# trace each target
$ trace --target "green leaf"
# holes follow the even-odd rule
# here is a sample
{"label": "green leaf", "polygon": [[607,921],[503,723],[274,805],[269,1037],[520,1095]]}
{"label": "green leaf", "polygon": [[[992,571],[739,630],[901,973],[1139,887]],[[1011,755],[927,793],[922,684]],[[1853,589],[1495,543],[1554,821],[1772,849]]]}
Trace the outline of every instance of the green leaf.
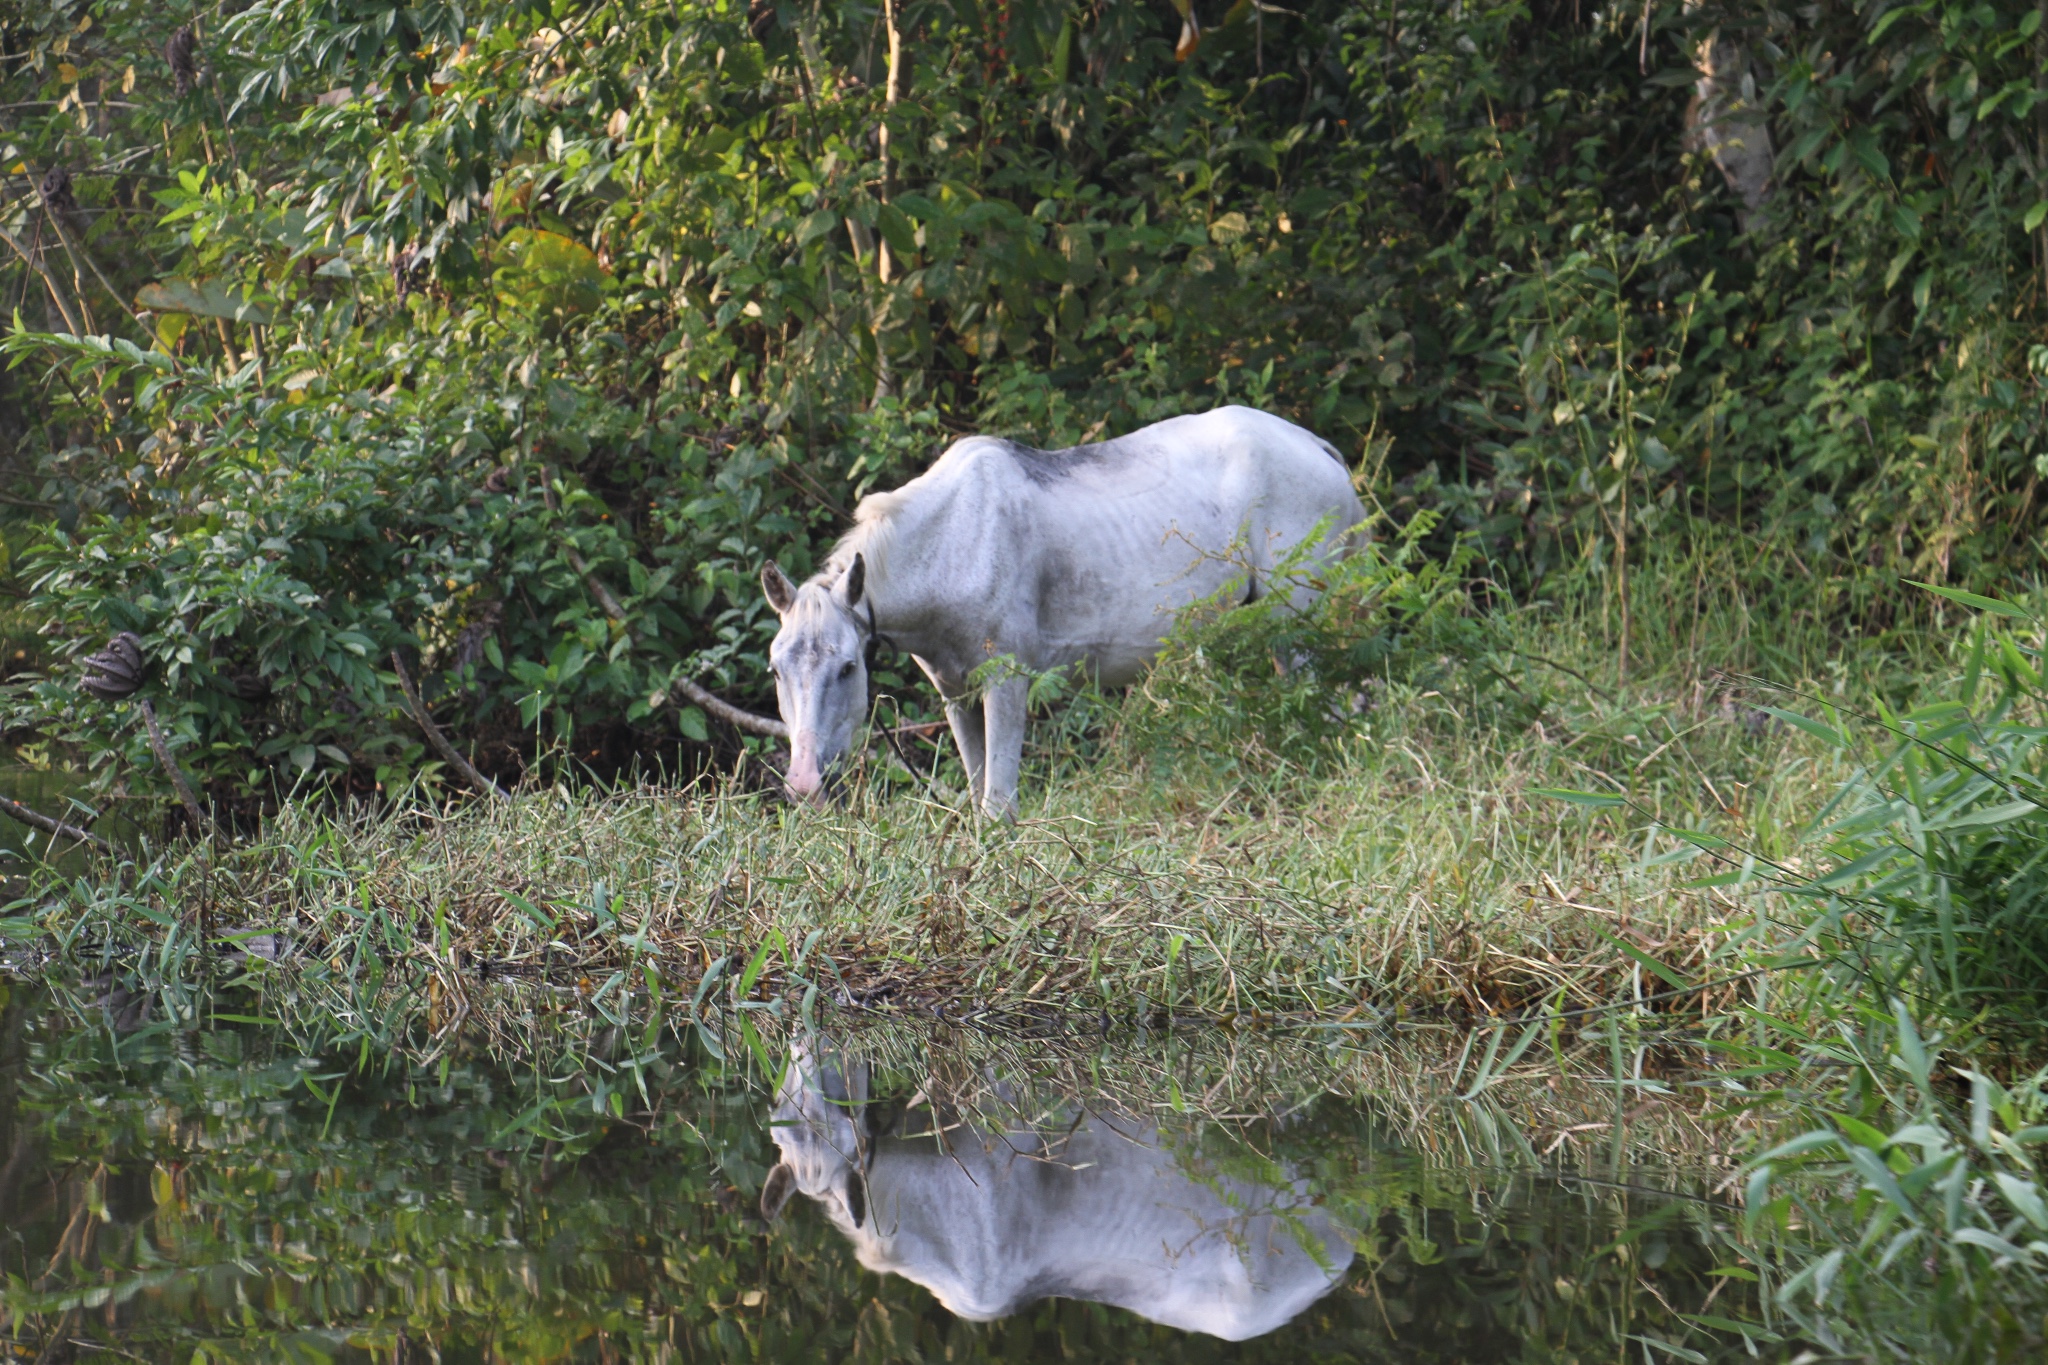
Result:
{"label": "green leaf", "polygon": [[2048,199],[2037,202],[2027,210],[2023,218],[2023,230],[2030,233],[2039,228],[2044,220],[2048,220]]}
{"label": "green leaf", "polygon": [[1954,1232],[1951,1236],[1953,1241],[1976,1246],[2000,1255],[2023,1261],[2031,1259],[2028,1252],[2002,1237],[1978,1228],[1966,1227]]}
{"label": "green leaf", "polygon": [[1596,808],[1611,808],[1629,804],[1625,796],[1562,788],[1533,788],[1531,794],[1572,804]]}
{"label": "green leaf", "polygon": [[1924,1091],[1929,1087],[1930,1061],[1917,1028],[1903,1001],[1896,998],[1892,1001],[1897,1035],[1899,1056],[1918,1086]]}
{"label": "green leaf", "polygon": [[272,323],[272,310],[249,299],[247,290],[215,279],[186,280],[173,278],[145,285],[137,292],[136,303],[139,308],[160,312],[182,313],[264,325]]}
{"label": "green leaf", "polygon": [[1673,988],[1681,990],[1688,988],[1692,983],[1669,966],[1630,944],[1595,925],[1592,932]]}
{"label": "green leaf", "polygon": [[1778,1145],[1758,1158],[1759,1169],[1763,1169],[1770,1162],[1782,1158],[1799,1155],[1831,1145],[1840,1146],[1843,1139],[1839,1133],[1826,1130],[1813,1130]]}
{"label": "green leaf", "polygon": [[2041,809],[2035,802],[2024,800],[2015,800],[1991,806],[1969,809],[1947,819],[1925,824],[1924,829],[1929,832],[2005,824],[2018,820]]}
{"label": "green leaf", "polygon": [[2012,603],[1958,589],[1939,586],[1912,580],[1905,580],[1911,586],[1918,587],[1961,605],[2010,617],[2029,620],[2033,619],[2033,613]]}
{"label": "green leaf", "polygon": [[524,897],[512,892],[507,891],[500,893],[505,901],[545,932],[552,934],[558,925],[556,919],[544,912]]}
{"label": "green leaf", "polygon": [[1910,1221],[1917,1221],[1917,1212],[1899,1187],[1895,1176],[1879,1155],[1867,1147],[1855,1146],[1848,1149],[1849,1160],[1868,1186],[1874,1189],[1906,1218]]}
{"label": "green leaf", "polygon": [[1837,747],[1847,745],[1847,737],[1837,729],[1794,712],[1768,706],[1759,708],[1765,713]]}
{"label": "green leaf", "polygon": [[1816,878],[1812,883],[1814,887],[1829,890],[1839,887],[1896,858],[1905,850],[1899,845],[1887,845],[1867,853]]}
{"label": "green leaf", "polygon": [[738,985],[738,996],[743,999],[747,997],[761,974],[772,949],[781,948],[786,955],[787,947],[779,930],[770,930],[743,973]]}
{"label": "green leaf", "polygon": [[2037,1228],[2048,1233],[2048,1206],[2044,1204],[2039,1188],[2031,1181],[2003,1172],[1995,1172],[1993,1178],[2009,1205]]}

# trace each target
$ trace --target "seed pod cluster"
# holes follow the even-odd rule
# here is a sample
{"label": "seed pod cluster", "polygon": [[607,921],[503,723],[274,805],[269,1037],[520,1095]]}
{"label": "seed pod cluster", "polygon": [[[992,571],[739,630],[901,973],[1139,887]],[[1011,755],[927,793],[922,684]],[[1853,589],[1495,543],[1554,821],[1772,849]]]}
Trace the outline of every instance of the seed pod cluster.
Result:
{"label": "seed pod cluster", "polygon": [[197,75],[196,61],[197,39],[190,27],[181,27],[171,34],[165,48],[165,58],[172,75],[176,94],[182,96],[190,92],[196,83]]}
{"label": "seed pod cluster", "polygon": [[114,636],[103,650],[87,657],[84,663],[85,671],[79,685],[85,691],[105,701],[117,701],[132,696],[142,685],[146,664],[139,636],[125,631]]}

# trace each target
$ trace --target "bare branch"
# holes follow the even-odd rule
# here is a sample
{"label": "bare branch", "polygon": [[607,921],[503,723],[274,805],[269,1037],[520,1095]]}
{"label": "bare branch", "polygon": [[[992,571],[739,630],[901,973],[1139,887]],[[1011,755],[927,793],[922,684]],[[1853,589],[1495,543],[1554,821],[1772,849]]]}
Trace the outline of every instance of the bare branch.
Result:
{"label": "bare branch", "polygon": [[214,827],[203,811],[191,786],[172,756],[152,704],[146,697],[138,700],[137,705],[144,719],[152,751],[172,783],[196,831],[203,835],[211,835]]}
{"label": "bare branch", "polygon": [[0,241],[5,241],[32,271],[41,277],[60,315],[73,335],[83,335],[83,331],[64,303],[61,293],[48,269],[14,237],[4,230],[0,230]]}
{"label": "bare branch", "polygon": [[711,715],[740,729],[784,740],[789,738],[788,726],[779,719],[762,716],[743,710],[720,698],[687,678],[678,678],[674,684],[674,689]]}
{"label": "bare branch", "polygon": [[53,841],[60,838],[71,839],[102,853],[112,853],[112,847],[106,840],[83,829],[43,814],[7,797],[0,796],[0,813],[52,836]]}
{"label": "bare branch", "polygon": [[453,746],[433,720],[402,662],[399,652],[394,649],[391,654],[391,661],[411,713],[432,746],[469,785],[482,794],[500,801],[510,801],[509,795],[482,774]]}

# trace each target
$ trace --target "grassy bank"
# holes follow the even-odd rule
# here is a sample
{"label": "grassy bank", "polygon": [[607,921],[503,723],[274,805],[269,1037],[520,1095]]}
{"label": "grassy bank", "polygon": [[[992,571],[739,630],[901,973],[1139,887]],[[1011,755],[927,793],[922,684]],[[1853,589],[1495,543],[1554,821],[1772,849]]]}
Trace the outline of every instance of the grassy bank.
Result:
{"label": "grassy bank", "polygon": [[[1742,685],[1702,678],[1680,693],[1658,678],[1590,685],[1562,673],[1567,685],[1523,731],[1471,720],[1469,698],[1433,688],[1389,690],[1310,767],[1222,752],[1168,767],[1100,743],[1045,752],[1016,826],[981,823],[877,764],[858,775],[844,805],[817,813],[711,778],[686,788],[531,789],[510,803],[315,810],[291,805],[255,839],[54,886],[35,915],[66,958],[130,940],[166,966],[203,960],[206,936],[255,934],[293,981],[348,1017],[371,1018],[428,987],[453,1001],[495,980],[542,983],[569,997],[629,989],[961,1012],[1043,1006],[1125,1019],[1156,1011],[1211,1018],[1472,1020],[1538,1006],[1584,1007],[1666,990],[1628,947],[1701,980],[1749,912],[1735,891],[1689,886],[1698,869],[1644,867],[1637,815],[1594,812],[1540,794],[1554,788],[1630,791],[1656,822],[1721,831],[1776,855],[1830,787],[1830,757],[1810,737],[1768,718]],[[1732,997],[1709,992],[1658,1006],[1699,1017]],[[1117,713],[1095,701],[1096,730],[1115,729]]]}

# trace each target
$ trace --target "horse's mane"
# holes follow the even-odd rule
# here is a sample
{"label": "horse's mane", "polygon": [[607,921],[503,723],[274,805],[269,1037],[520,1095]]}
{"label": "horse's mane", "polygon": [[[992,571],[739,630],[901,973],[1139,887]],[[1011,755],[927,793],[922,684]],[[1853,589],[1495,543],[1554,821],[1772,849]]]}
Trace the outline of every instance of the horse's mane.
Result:
{"label": "horse's mane", "polygon": [[913,501],[922,501],[927,509],[946,500],[953,486],[948,476],[959,469],[959,462],[993,446],[1015,458],[1021,448],[1007,441],[977,436],[957,441],[928,470],[895,489],[865,495],[854,509],[854,526],[841,537],[827,557],[817,578],[834,583],[849,570],[855,554],[865,555],[870,582],[878,574],[885,573],[888,555],[904,528],[903,523]]}
{"label": "horse's mane", "polygon": [[855,554],[865,555],[870,576],[883,571],[888,554],[898,536],[897,518],[904,508],[910,484],[901,489],[872,493],[861,499],[854,512],[854,526],[841,537],[828,555],[818,576],[834,582],[849,569]]}

